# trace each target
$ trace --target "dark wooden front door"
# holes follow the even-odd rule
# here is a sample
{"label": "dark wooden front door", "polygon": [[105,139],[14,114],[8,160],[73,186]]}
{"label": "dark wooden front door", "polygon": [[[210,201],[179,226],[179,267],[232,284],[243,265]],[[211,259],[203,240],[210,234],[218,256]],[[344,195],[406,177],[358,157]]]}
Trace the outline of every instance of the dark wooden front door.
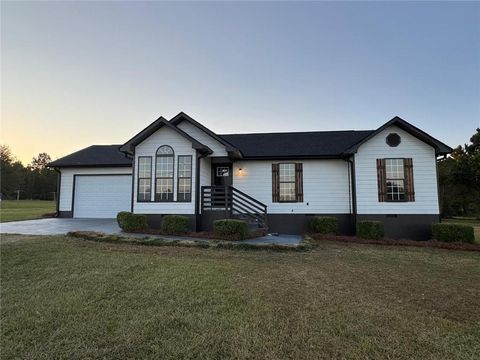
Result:
{"label": "dark wooden front door", "polygon": [[230,164],[213,164],[212,167],[212,185],[215,186],[230,186],[233,184],[232,169],[232,165]]}

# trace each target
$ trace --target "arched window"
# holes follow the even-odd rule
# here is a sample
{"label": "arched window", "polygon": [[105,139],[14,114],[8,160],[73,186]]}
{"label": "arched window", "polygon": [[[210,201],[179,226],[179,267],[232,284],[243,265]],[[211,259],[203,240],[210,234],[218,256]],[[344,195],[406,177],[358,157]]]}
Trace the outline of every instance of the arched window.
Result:
{"label": "arched window", "polygon": [[155,194],[155,201],[173,201],[174,191],[174,152],[172,148],[168,145],[164,145],[159,147],[156,153]]}

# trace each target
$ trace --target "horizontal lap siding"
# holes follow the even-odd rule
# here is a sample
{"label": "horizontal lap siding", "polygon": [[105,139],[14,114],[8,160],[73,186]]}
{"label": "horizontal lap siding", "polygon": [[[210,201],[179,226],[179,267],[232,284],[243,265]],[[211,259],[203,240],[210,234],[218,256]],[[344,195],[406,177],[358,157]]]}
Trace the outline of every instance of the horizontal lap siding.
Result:
{"label": "horizontal lap siding", "polygon": [[94,168],[65,168],[61,169],[61,181],[59,205],[59,211],[72,211],[73,181],[74,175],[99,175],[104,174],[108,175],[115,174],[131,174],[132,170],[130,167],[121,167],[107,168],[109,167],[101,168],[96,167]]}
{"label": "horizontal lap siding", "polygon": [[210,186],[211,184],[211,160],[208,156],[207,158],[201,158],[200,161],[200,186]]}
{"label": "horizontal lap siding", "polygon": [[186,121],[183,121],[177,126],[182,130],[198,141],[204,145],[208,146],[213,152],[212,156],[228,156],[225,147],[226,146],[219,142],[199,128]]}
{"label": "horizontal lap siding", "polygon": [[[303,214],[307,213],[314,214],[350,214],[348,163],[342,160],[294,160],[288,162],[303,162],[303,179],[304,201],[300,203],[272,203],[272,163],[279,163],[271,161],[243,161],[234,163],[233,171],[234,175],[233,186],[262,202],[268,206],[268,213],[274,214],[291,213]],[[238,168],[242,169],[242,175],[239,174]]]}
{"label": "horizontal lap siding", "polygon": [[[195,182],[196,152],[192,147],[192,143],[173,130],[166,127],[162,127],[156,132],[141,143],[135,147],[135,164],[136,166],[134,184],[134,212],[145,214],[194,214],[195,210],[194,204],[195,194]],[[192,202],[137,202],[137,169],[139,156],[152,156],[152,199],[154,198],[155,170],[155,158],[157,149],[163,145],[168,145],[173,148],[175,157],[174,170],[174,201],[177,197],[177,183],[178,155],[192,155]]]}
{"label": "horizontal lap siding", "polygon": [[[430,146],[397,127],[393,126],[375,136],[360,147],[355,157],[357,202],[357,214],[439,214],[438,200],[436,166],[436,159],[434,149]],[[415,198],[415,202],[378,202],[378,196],[376,158],[413,158],[413,171]],[[391,147],[386,144],[385,138],[392,132],[399,133],[402,142],[396,147]]]}

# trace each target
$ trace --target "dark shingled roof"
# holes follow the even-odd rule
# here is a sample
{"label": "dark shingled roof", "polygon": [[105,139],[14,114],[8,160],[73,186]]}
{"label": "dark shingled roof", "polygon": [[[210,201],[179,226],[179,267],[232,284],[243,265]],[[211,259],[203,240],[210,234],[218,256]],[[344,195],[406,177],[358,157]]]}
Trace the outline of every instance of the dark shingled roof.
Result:
{"label": "dark shingled roof", "polygon": [[132,160],[126,157],[124,153],[120,152],[119,149],[122,145],[93,145],[78,151],[54,161],[49,164],[50,167],[68,167],[101,166],[123,166],[127,167],[132,165]]}
{"label": "dark shingled roof", "polygon": [[[395,125],[435,148],[436,155],[448,154],[452,149],[399,117],[395,117],[376,130],[349,131],[328,131],[237,134],[217,135],[205,128],[206,132],[226,145],[236,156],[240,156],[239,150],[244,159],[295,159],[318,158],[339,158],[355,153],[360,145],[391,125]],[[94,145],[57,160],[48,165],[52,167],[101,166],[131,166],[132,160],[126,157],[120,150],[127,151],[138,142],[142,141],[161,126],[167,126],[175,129],[184,137],[191,141],[194,149],[201,150],[205,153],[211,153],[210,149],[179,129],[175,128],[175,123],[185,120],[189,121],[200,129],[204,129],[203,125],[199,124],[184,113],[180,113],[169,122],[161,117],[133,138],[123,145]]]}
{"label": "dark shingled roof", "polygon": [[[345,150],[359,142],[373,132],[373,130],[368,131],[328,131],[320,132],[264,133],[218,135],[224,140],[240,150],[245,158],[299,158],[339,158]],[[132,166],[132,160],[128,158],[119,150],[122,145],[94,145],[73,153],[50,163],[49,167],[77,167],[100,166]]]}
{"label": "dark shingled roof", "polygon": [[365,131],[334,131],[275,133],[261,133],[221,135],[219,136],[240,150],[245,158],[306,158],[310,157],[315,158],[327,158],[340,157],[344,151],[362,140],[373,132],[373,130],[367,130]]}

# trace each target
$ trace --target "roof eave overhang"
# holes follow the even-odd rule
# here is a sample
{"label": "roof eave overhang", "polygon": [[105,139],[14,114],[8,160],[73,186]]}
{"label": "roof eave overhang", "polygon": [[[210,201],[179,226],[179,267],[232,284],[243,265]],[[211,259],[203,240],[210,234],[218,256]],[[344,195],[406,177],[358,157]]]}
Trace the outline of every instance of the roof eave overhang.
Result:
{"label": "roof eave overhang", "polygon": [[342,159],[342,154],[336,154],[338,155],[332,154],[334,155],[282,155],[260,156],[243,156],[242,160],[291,160],[310,159],[314,160],[316,159],[320,160],[335,159]]}
{"label": "roof eave overhang", "polygon": [[108,167],[132,167],[132,164],[107,164],[109,163],[103,164],[59,164],[59,165],[51,163],[47,165],[47,167],[52,168],[87,168]]}

